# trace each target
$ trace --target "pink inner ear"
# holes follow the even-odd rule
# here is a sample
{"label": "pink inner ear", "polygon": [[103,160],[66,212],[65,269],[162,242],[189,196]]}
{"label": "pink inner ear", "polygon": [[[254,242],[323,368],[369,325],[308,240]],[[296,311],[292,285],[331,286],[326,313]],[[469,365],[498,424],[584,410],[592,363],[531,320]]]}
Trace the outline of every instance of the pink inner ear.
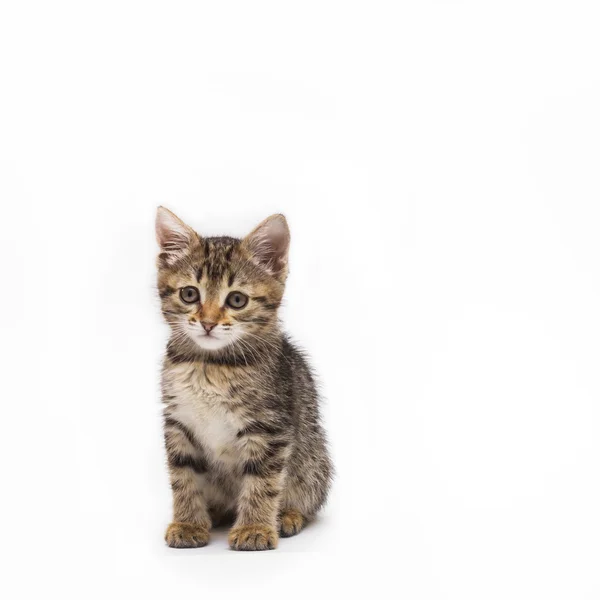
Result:
{"label": "pink inner ear", "polygon": [[258,263],[269,272],[273,274],[278,274],[286,266],[289,243],[289,232],[286,224],[282,217],[280,218],[272,218],[257,228],[249,237],[249,248]]}
{"label": "pink inner ear", "polygon": [[161,207],[158,210],[156,218],[156,234],[157,240],[162,249],[168,252],[179,251],[186,247],[190,242],[191,238],[189,228],[171,212]]}

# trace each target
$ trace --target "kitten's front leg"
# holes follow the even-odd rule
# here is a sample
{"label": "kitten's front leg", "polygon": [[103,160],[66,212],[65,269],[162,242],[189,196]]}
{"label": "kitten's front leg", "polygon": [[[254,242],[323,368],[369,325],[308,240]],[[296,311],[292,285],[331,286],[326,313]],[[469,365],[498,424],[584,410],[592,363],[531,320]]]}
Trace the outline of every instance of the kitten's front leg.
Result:
{"label": "kitten's front leg", "polygon": [[184,426],[175,420],[167,418],[165,422],[165,439],[173,498],[173,522],[168,526],[165,536],[165,540],[170,547],[181,548],[203,547],[208,543],[210,536],[211,520],[208,512],[206,502],[202,494],[202,488],[206,474],[206,461],[201,451],[194,443],[190,434]]}
{"label": "kitten's front leg", "polygon": [[274,441],[269,443],[249,443],[246,448],[246,459],[243,464],[243,479],[237,507],[237,519],[229,534],[229,546],[235,550],[266,550],[276,548],[278,541],[278,515],[285,474],[285,466],[288,454],[288,446],[285,442]]}

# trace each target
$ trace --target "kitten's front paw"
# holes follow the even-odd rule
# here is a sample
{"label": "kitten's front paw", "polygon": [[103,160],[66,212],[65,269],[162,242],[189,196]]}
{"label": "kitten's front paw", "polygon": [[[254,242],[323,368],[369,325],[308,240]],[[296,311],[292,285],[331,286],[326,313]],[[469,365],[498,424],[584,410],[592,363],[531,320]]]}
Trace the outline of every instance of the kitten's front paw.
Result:
{"label": "kitten's front paw", "polygon": [[250,551],[261,550],[269,550],[277,547],[278,539],[278,535],[276,529],[268,525],[248,525],[244,526],[238,526],[231,529],[229,533],[229,545],[234,550]]}
{"label": "kitten's front paw", "polygon": [[169,547],[178,548],[195,548],[207,546],[210,536],[208,528],[202,525],[191,523],[174,522],[169,525],[165,534],[165,539]]}

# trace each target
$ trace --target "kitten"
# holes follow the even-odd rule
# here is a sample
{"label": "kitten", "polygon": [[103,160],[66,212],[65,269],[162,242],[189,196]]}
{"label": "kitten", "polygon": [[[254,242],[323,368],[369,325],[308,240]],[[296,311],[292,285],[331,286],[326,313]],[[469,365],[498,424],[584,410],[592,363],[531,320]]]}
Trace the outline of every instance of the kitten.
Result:
{"label": "kitten", "polygon": [[162,374],[165,440],[173,498],[173,521],[165,532],[167,545],[179,548],[200,547],[208,544],[211,525],[234,520],[229,536],[230,548],[237,550],[263,550],[276,548],[279,536],[295,536],[325,502],[333,473],[319,416],[317,390],[305,358],[281,331],[277,313],[284,292],[290,235],[285,217],[273,214],[242,240],[229,237],[201,237],[169,211],[161,206],[157,213],[156,232],[161,251],[158,258],[158,288],[164,316],[171,329]]}

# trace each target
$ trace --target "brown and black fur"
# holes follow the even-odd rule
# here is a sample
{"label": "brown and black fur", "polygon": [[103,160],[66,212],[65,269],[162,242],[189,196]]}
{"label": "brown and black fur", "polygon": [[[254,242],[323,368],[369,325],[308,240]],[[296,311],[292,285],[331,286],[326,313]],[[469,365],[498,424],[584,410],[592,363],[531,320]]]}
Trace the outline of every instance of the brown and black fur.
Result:
{"label": "brown and black fur", "polygon": [[[211,525],[233,518],[228,541],[235,550],[261,550],[275,548],[279,538],[297,534],[325,502],[333,473],[320,420],[317,390],[305,358],[280,329],[277,313],[282,299],[287,271],[289,232],[284,218],[279,214],[267,219],[243,240],[227,237],[202,238],[171,213],[160,207],[157,219],[157,235],[161,250],[158,260],[158,289],[164,315],[171,329],[162,375],[165,441],[173,496],[173,521],[166,531],[166,542],[173,547],[199,547],[208,544]],[[200,347],[193,337],[207,325],[232,343],[216,349]],[[231,290],[247,294],[248,304],[240,309],[230,308],[223,300]],[[183,302],[179,291],[188,285],[200,289],[200,301],[191,305]]]}

